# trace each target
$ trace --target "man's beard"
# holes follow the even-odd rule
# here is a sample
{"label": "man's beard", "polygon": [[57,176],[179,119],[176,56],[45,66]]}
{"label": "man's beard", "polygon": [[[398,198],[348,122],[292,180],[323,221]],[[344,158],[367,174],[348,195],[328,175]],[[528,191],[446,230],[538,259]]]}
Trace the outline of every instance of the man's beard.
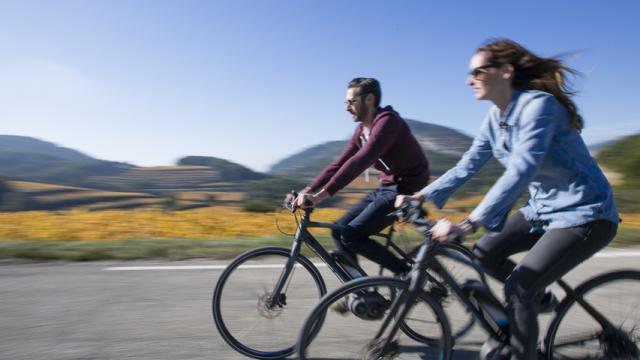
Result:
{"label": "man's beard", "polygon": [[366,119],[369,114],[369,109],[365,107],[363,107],[359,111],[355,113],[354,122],[362,122]]}

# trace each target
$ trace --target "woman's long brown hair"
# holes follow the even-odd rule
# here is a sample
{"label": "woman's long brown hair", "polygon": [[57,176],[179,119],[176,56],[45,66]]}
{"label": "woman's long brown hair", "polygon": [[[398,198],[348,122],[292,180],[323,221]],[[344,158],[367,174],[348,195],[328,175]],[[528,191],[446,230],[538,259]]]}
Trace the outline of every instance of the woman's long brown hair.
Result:
{"label": "woman's long brown hair", "polygon": [[539,57],[519,44],[509,39],[494,39],[478,49],[477,52],[487,52],[489,63],[502,65],[511,64],[514,69],[514,76],[512,80],[513,89],[526,90],[540,90],[551,94],[568,110],[571,120],[571,124],[576,130],[581,131],[584,125],[583,119],[571,98],[575,93],[567,82],[568,75],[577,75],[576,71],[566,66],[559,59]]}

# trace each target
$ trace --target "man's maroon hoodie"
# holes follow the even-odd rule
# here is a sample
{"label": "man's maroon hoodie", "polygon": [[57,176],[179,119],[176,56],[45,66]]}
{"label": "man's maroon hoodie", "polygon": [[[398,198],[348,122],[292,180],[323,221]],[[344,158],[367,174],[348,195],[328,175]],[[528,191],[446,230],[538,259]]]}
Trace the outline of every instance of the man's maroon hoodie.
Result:
{"label": "man's maroon hoodie", "polygon": [[407,124],[391,106],[378,109],[370,128],[369,140],[365,140],[363,133],[363,125],[359,124],[356,128],[352,137],[340,155],[321,172],[310,184],[311,191],[318,191],[323,188],[331,195],[335,193],[346,186],[372,165],[381,172],[380,177],[380,185],[392,185],[397,184],[399,192],[406,194],[416,192],[428,184],[430,174],[428,162],[420,146],[410,130]]}

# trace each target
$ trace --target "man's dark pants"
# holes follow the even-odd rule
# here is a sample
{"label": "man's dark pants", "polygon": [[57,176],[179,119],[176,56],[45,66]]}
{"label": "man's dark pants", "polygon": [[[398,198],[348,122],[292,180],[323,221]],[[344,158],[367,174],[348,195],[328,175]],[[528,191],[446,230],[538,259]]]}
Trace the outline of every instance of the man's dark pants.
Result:
{"label": "man's dark pants", "polygon": [[[395,210],[394,206],[395,198],[399,193],[397,184],[392,186],[383,186],[370,193],[335,222],[346,227],[341,231],[333,231],[332,235],[338,248],[356,259],[356,253],[361,255],[379,264],[395,273],[401,273],[410,269],[409,265],[403,260],[397,257],[387,248],[378,242],[370,238],[370,236],[379,233],[385,228],[393,224],[395,217],[388,215]],[[406,194],[405,191],[399,194]]]}

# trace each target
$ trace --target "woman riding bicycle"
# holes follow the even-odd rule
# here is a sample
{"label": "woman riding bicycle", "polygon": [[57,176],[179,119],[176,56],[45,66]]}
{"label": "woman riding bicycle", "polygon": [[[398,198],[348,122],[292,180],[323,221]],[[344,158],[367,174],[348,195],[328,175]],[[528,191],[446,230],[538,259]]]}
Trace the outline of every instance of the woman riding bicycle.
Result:
{"label": "woman riding bicycle", "polygon": [[[410,197],[421,201],[428,198],[440,209],[455,191],[474,175],[493,156],[505,167],[505,171],[470,215],[458,225],[444,219],[439,221],[433,229],[433,238],[443,242],[452,234],[462,236],[472,233],[481,225],[490,231],[475,244],[473,249],[480,262],[492,276],[505,283],[504,294],[508,304],[511,341],[492,353],[493,359],[535,359],[537,355],[538,327],[537,317],[542,296],[546,287],[607,245],[615,236],[619,219],[610,185],[588,150],[579,134],[584,124],[565,81],[566,76],[575,72],[556,59],[539,57],[512,40],[497,39],[479,48],[471,58],[468,84],[473,87],[476,100],[490,100],[493,104],[470,148],[456,165],[430,185]],[[507,215],[526,188],[530,197],[523,208],[511,215]],[[511,254],[530,250],[518,265],[508,259]],[[407,196],[399,196],[395,204],[401,203]]]}

